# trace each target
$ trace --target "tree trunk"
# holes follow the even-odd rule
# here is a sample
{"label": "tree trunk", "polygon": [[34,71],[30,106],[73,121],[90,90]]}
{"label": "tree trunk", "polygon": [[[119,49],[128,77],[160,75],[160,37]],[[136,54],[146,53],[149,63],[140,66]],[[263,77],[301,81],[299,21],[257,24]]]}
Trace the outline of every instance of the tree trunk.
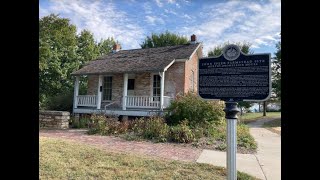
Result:
{"label": "tree trunk", "polygon": [[243,114],[242,107],[240,107],[240,114],[242,117]]}
{"label": "tree trunk", "polygon": [[266,101],[264,101],[263,104],[263,116],[266,116]]}
{"label": "tree trunk", "polygon": [[259,112],[261,112],[260,105],[261,107],[260,103],[260,101],[258,104],[259,108]]}

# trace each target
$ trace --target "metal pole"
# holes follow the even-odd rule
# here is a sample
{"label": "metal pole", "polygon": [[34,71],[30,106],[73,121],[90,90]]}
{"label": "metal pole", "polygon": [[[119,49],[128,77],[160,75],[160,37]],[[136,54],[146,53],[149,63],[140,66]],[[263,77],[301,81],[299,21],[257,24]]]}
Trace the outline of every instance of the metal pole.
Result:
{"label": "metal pole", "polygon": [[224,110],[226,114],[227,124],[227,179],[230,180],[236,180],[237,178],[236,160],[237,144],[237,114],[239,110],[237,106],[238,102],[234,102],[228,101],[229,102],[225,102],[226,106]]}

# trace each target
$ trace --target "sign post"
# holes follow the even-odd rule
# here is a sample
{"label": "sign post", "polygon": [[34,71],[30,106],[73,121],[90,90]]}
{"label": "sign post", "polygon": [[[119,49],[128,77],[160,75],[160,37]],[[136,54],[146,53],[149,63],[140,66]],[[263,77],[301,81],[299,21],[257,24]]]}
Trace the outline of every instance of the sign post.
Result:
{"label": "sign post", "polygon": [[265,101],[271,96],[271,70],[270,53],[262,54],[245,55],[241,51],[238,46],[231,44],[224,47],[222,55],[215,57],[201,58],[199,61],[198,82],[198,93],[201,98],[210,100],[212,99],[225,101],[226,106],[224,110],[226,114],[227,124],[227,173],[228,180],[236,180],[237,178],[236,160],[237,144],[237,133],[236,129],[237,125],[237,114],[239,111],[237,105],[239,101]]}
{"label": "sign post", "polygon": [[224,109],[226,116],[225,116],[227,120],[227,172],[228,180],[236,180],[237,178],[236,160],[237,144],[237,116],[236,114],[240,111],[237,107],[237,102],[227,101],[226,104],[226,108]]}

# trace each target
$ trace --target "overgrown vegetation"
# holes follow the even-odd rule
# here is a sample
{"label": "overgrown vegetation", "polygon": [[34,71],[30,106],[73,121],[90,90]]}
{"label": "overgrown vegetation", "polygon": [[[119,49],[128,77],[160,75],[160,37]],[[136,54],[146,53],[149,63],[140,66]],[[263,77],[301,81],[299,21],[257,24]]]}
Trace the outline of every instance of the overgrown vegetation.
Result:
{"label": "overgrown vegetation", "polygon": [[[100,149],[73,142],[52,138],[40,137],[39,143],[40,147],[39,152],[39,179],[212,179],[221,180],[226,179],[226,169],[208,164],[196,163],[190,163],[174,161],[146,158],[146,157],[129,155],[118,153],[107,152]],[[238,171],[237,176],[239,180],[253,180],[257,179],[247,174]]]}
{"label": "overgrown vegetation", "polygon": [[[205,101],[190,93],[184,96],[180,96],[173,102],[166,120],[161,117],[142,118],[131,121],[119,121],[118,118],[112,117],[107,117],[103,115],[94,115],[91,117],[89,129],[89,134],[114,135],[119,135],[128,140],[137,140],[146,139],[155,142],[164,142],[187,143],[199,147],[204,147],[210,149],[226,150],[226,122],[224,119],[223,105],[216,102]],[[256,143],[250,134],[247,126],[241,123],[238,127],[238,149],[242,152],[254,152],[257,147]]]}
{"label": "overgrown vegetation", "polygon": [[222,103],[221,105],[216,102],[211,101],[211,102],[202,99],[193,93],[190,92],[185,95],[178,95],[176,98],[170,105],[167,109],[168,113],[166,117],[168,123],[172,125],[176,125],[178,124],[186,118],[189,122],[191,126],[201,125],[206,123],[207,122],[211,122],[215,124],[218,124],[222,122],[224,117],[223,107]]}
{"label": "overgrown vegetation", "polygon": [[77,121],[76,122],[74,118],[72,118],[72,122],[71,123],[73,128],[88,128],[88,127],[90,123],[90,118],[88,117],[82,117]]}

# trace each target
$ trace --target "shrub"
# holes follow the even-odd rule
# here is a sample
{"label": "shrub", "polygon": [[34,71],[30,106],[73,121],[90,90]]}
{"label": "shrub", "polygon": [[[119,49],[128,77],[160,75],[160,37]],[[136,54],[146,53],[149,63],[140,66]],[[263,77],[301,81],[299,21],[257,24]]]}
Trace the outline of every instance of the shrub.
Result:
{"label": "shrub", "polygon": [[169,126],[166,124],[164,119],[160,117],[151,117],[149,118],[142,118],[134,120],[133,125],[133,129],[132,129],[135,134],[142,137],[146,139],[151,139],[160,142],[166,142],[167,140],[168,135],[169,131]]}
{"label": "shrub", "polygon": [[83,117],[78,120],[80,121],[75,121],[73,117],[72,123],[73,127],[74,128],[87,128],[89,123],[90,123],[90,118],[86,117]]}
{"label": "shrub", "polygon": [[62,93],[51,97],[47,99],[47,101],[41,106],[46,106],[42,109],[51,110],[62,111],[66,111],[71,112],[73,108],[73,92],[65,92],[67,93]]}
{"label": "shrub", "polygon": [[216,102],[212,102],[206,101],[194,94],[189,92],[185,95],[181,96],[177,96],[176,98],[171,104],[168,108],[168,112],[166,116],[168,124],[175,125],[181,123],[179,122],[185,119],[188,119],[191,126],[195,126],[197,124],[202,124],[206,122],[213,122],[218,124],[222,121],[224,117],[223,106],[219,104]]}
{"label": "shrub", "polygon": [[195,141],[195,136],[192,131],[189,127],[188,124],[188,120],[183,120],[176,126],[171,127],[170,132],[170,140],[174,142],[185,143],[189,143]]}
{"label": "shrub", "polygon": [[127,131],[126,125],[119,125],[121,124],[117,117],[112,117],[101,115],[94,115],[96,114],[92,115],[90,119],[91,121],[90,126],[89,124],[89,129],[88,133],[91,134],[99,134],[103,135],[116,134],[122,133],[126,131]]}

